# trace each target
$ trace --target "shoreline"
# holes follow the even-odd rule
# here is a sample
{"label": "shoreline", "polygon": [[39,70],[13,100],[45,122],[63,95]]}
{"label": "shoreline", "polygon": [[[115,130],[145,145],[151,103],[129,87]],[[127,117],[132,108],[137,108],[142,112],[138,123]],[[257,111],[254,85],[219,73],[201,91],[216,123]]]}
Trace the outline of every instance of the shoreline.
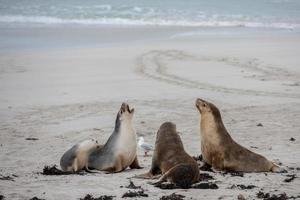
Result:
{"label": "shoreline", "polygon": [[65,25],[55,24],[51,25],[39,24],[16,24],[14,25],[0,24],[0,52],[11,52],[20,50],[24,51],[33,50],[53,50],[64,49],[97,48],[110,47],[129,44],[139,44],[143,42],[154,42],[177,39],[202,38],[224,37],[225,38],[229,37],[245,38],[276,37],[297,37],[300,32],[300,29],[261,28],[233,27],[199,27],[177,26],[165,26],[143,25],[136,26],[124,25],[75,25],[69,24]]}

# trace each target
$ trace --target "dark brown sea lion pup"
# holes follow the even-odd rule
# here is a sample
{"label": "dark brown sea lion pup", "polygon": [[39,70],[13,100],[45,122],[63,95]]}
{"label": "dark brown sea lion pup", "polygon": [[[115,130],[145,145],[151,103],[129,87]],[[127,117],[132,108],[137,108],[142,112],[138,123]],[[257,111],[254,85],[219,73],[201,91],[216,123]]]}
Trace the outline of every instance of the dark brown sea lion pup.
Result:
{"label": "dark brown sea lion pup", "polygon": [[152,159],[152,165],[150,171],[147,173],[135,177],[144,178],[154,178],[155,175],[162,174],[162,175],[158,182],[153,184],[158,184],[167,181],[173,183],[182,188],[188,188],[192,184],[199,180],[199,169],[196,161],[190,156],[185,152],[182,141],[181,141],[180,137],[176,131],[176,125],[170,122],[164,122],[160,127],[157,133],[156,138],[155,148]]}
{"label": "dark brown sea lion pup", "polygon": [[106,143],[102,148],[97,149],[90,154],[88,162],[88,166],[90,169],[94,169],[113,173],[122,171],[128,167],[133,168],[140,168],[137,157],[137,139],[136,132],[132,124],[132,120],[134,113],[134,108],[130,109],[128,104],[123,103],[117,115],[115,123],[115,127],[113,132]]}
{"label": "dark brown sea lion pup", "polygon": [[201,149],[204,161],[215,169],[218,170],[236,171],[245,172],[265,172],[272,171],[274,172],[279,170],[279,167],[264,157],[249,150],[235,142],[231,137],[227,131],[222,121],[221,115],[219,109],[213,104],[208,102],[201,99],[196,99],[196,106],[199,111],[201,115],[200,125],[201,133]]}

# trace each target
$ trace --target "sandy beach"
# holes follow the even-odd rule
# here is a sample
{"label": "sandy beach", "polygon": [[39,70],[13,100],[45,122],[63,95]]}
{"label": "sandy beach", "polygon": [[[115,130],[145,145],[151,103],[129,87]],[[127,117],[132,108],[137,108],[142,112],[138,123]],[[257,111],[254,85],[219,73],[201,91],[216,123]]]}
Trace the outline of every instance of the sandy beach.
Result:
{"label": "sandy beach", "polygon": [[[9,199],[29,199],[35,196],[44,199],[81,199],[88,193],[96,196],[111,195],[118,199],[130,189],[126,189],[130,179],[150,196],[132,199],[158,199],[163,196],[175,193],[184,195],[188,199],[236,199],[240,193],[247,199],[256,199],[259,191],[275,194],[285,193],[289,196],[300,196],[300,190],[300,59],[300,34],[291,32],[273,33],[266,31],[242,33],[237,30],[237,34],[228,34],[225,30],[218,34],[210,34],[209,30],[199,34],[193,34],[198,29],[177,27],[157,27],[115,28],[111,27],[89,28],[56,27],[44,29],[36,27],[19,29],[6,29],[1,32],[0,71],[0,176],[10,176],[12,180],[0,180],[0,194]],[[200,156],[199,114],[193,102],[199,97],[210,101],[219,107],[226,127],[237,142],[279,164],[287,173],[248,173],[242,177],[210,172],[219,188],[215,190],[207,189],[188,189],[162,190],[151,185],[145,180],[129,178],[147,171],[151,164],[151,157],[143,157],[143,151],[139,148],[138,157],[143,169],[126,170],[122,173],[110,174],[105,173],[61,176],[47,176],[40,174],[45,165],[59,165],[59,160],[63,153],[73,145],[85,139],[94,138],[104,144],[113,130],[116,114],[123,101],[135,108],[134,125],[139,136],[143,136],[148,143],[154,143],[157,130],[163,122],[170,121],[175,123],[188,153],[193,156]],[[255,185],[253,189],[240,189],[232,185]],[[283,181],[293,174],[297,177],[289,183]],[[26,138],[36,138],[39,140],[26,140]],[[20,42],[26,38],[27,44]]]}

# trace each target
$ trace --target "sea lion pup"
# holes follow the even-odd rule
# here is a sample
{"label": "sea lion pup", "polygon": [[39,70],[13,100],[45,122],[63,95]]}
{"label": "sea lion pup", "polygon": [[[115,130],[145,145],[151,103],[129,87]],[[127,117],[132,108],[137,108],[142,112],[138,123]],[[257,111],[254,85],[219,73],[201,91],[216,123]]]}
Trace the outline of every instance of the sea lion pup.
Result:
{"label": "sea lion pup", "polygon": [[227,131],[222,121],[221,115],[217,107],[211,103],[208,102],[201,99],[196,99],[196,106],[199,111],[201,115],[200,125],[201,133],[201,149],[203,158],[206,163],[210,165],[217,170],[237,171],[246,172],[259,172],[278,171],[279,167],[262,156],[251,151],[240,145],[233,140]]}
{"label": "sea lion pup", "polygon": [[119,172],[125,169],[129,166],[131,168],[140,168],[137,157],[137,138],[135,130],[132,125],[132,120],[134,113],[134,108],[130,109],[126,103],[123,103],[117,115],[115,123],[115,127],[113,132],[106,143],[101,149],[97,149],[93,152],[91,154],[89,158],[89,162],[88,166],[91,168],[112,173]]}
{"label": "sea lion pup", "polygon": [[92,139],[88,139],[90,140],[85,140],[73,146],[72,148],[65,152],[60,160],[60,165],[62,170],[66,172],[76,173],[83,169],[84,169],[89,172],[91,172],[88,168],[88,158],[90,154],[90,153],[99,148],[102,146],[98,144],[98,142]]}
{"label": "sea lion pup", "polygon": [[176,125],[170,122],[164,122],[160,127],[157,133],[156,138],[155,147],[152,159],[152,164],[151,168],[149,172],[135,177],[140,178],[154,178],[155,175],[162,173],[162,175],[158,182],[153,184],[158,184],[167,181],[173,183],[182,188],[188,188],[192,184],[199,180],[199,169],[196,161],[189,155],[185,152],[183,144],[180,137],[176,131]]}

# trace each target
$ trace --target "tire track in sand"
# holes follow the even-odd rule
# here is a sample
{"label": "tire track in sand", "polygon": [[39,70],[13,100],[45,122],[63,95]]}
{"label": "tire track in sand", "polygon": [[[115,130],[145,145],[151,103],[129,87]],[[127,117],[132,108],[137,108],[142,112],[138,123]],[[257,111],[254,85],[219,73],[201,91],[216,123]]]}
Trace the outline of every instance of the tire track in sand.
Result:
{"label": "tire track in sand", "polygon": [[209,62],[212,61],[221,63],[229,65],[236,67],[241,70],[249,70],[260,73],[261,75],[255,78],[257,78],[272,80],[291,80],[296,81],[299,79],[299,75],[290,73],[283,69],[273,67],[269,65],[262,64],[262,62],[255,58],[242,60],[237,58],[221,57],[196,56],[190,55],[182,51],[176,50],[153,50],[140,55],[137,59],[137,72],[149,78],[167,83],[184,87],[226,93],[233,93],[245,95],[263,96],[280,97],[296,98],[300,98],[300,93],[287,93],[281,92],[263,91],[248,89],[232,88],[223,86],[215,85],[199,81],[192,80],[172,74],[168,73],[168,68],[166,64],[169,60],[192,61],[201,62],[205,61]]}

